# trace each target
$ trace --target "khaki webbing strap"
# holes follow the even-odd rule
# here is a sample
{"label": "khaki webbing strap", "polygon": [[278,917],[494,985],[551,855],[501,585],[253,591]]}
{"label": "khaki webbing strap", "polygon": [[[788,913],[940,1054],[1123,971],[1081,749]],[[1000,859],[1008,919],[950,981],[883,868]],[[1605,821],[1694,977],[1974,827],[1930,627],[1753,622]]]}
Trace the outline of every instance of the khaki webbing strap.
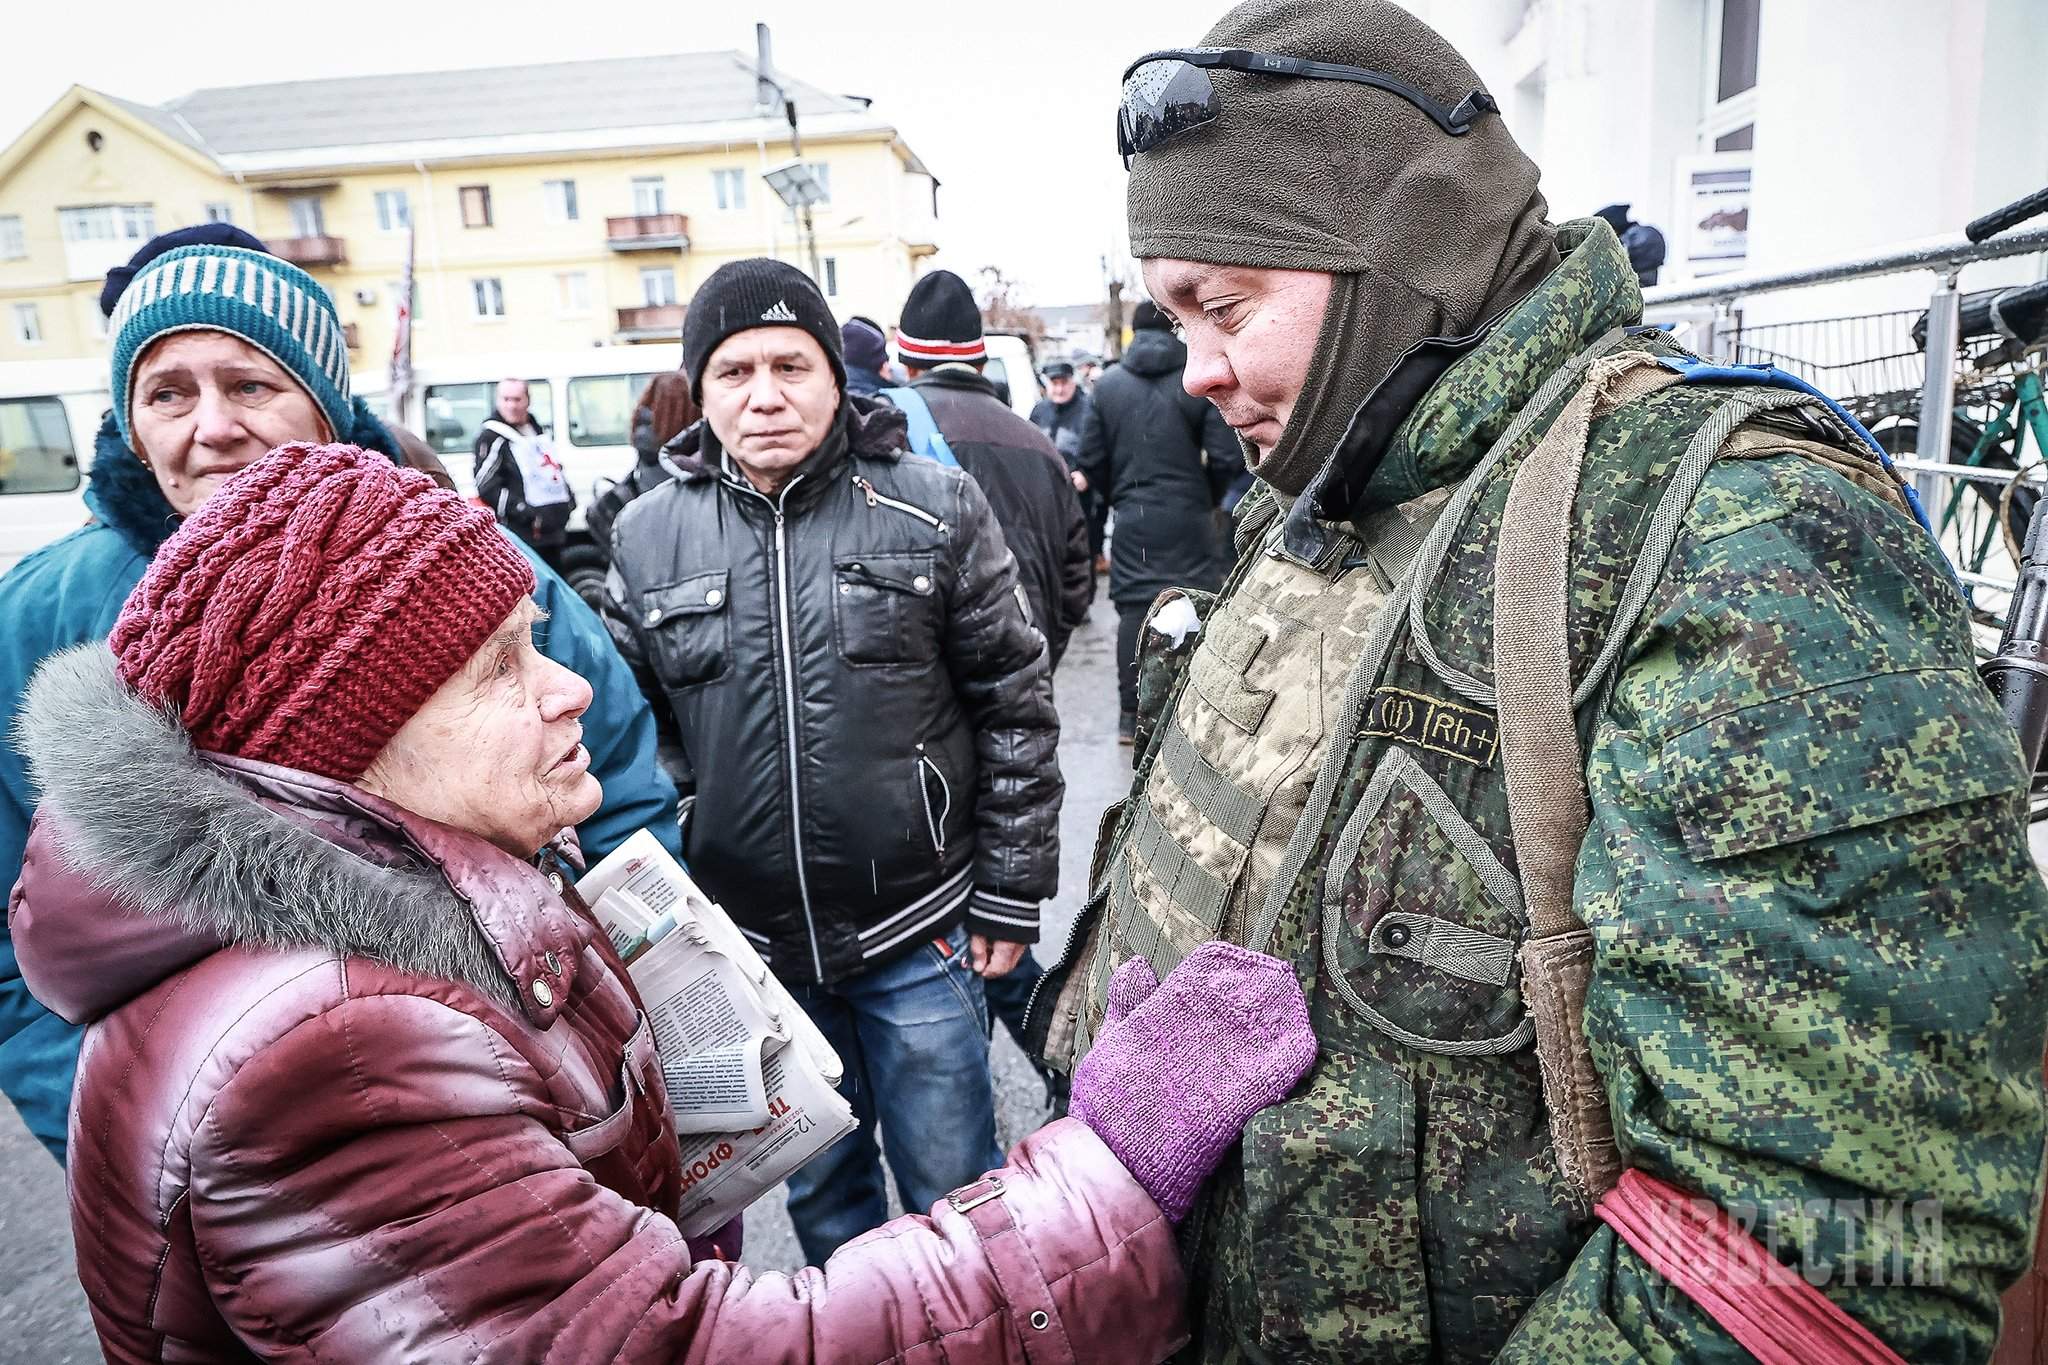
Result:
{"label": "khaki webbing strap", "polygon": [[1572,912],[1573,870],[1588,821],[1587,798],[1574,712],[1567,614],[1570,594],[1570,536],[1581,467],[1592,423],[1624,404],[1677,383],[1679,377],[1639,350],[1600,358],[1589,369],[1587,378],[1515,474],[1505,508],[1495,566],[1494,667],[1500,741],[1517,862],[1533,938],[1547,937],[1581,927]]}
{"label": "khaki webbing strap", "polygon": [[1580,474],[1591,425],[1615,408],[1678,382],[1678,376],[1638,350],[1601,357],[1514,476],[1507,500],[1495,562],[1494,669],[1500,742],[1516,858],[1531,930],[1522,948],[1525,1002],[1532,1020],[1552,1136],[1562,1175],[1591,1203],[1617,1181],[1620,1165],[1605,1093],[1585,1040],[1582,1017],[1592,965],[1592,937],[1573,913],[1574,868],[1589,821],[1583,757],[1576,729],[1569,643],[1570,541]]}

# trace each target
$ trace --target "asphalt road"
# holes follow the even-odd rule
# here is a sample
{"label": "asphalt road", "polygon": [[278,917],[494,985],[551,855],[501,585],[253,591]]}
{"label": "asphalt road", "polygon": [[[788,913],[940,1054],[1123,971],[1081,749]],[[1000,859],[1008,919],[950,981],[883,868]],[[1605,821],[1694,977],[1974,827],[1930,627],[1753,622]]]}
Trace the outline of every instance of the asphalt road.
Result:
{"label": "asphalt road", "polygon": [[[82,1293],[73,1274],[67,1203],[61,1170],[26,1133],[10,1106],[0,1102],[0,1359],[50,1365],[80,1365],[100,1359]],[[1085,892],[1086,867],[1098,812],[1123,794],[1130,775],[1129,751],[1116,745],[1115,612],[1107,600],[1098,600],[1089,620],[1073,638],[1056,680],[1063,729],[1060,753],[1068,790],[1061,820],[1062,874],[1059,897],[1046,908],[1046,930],[1038,951],[1048,963],[1058,953]],[[1006,1147],[1045,1120],[1043,1086],[1000,1026],[994,1049],[1000,1135]],[[762,1201],[748,1214],[745,1262],[764,1269],[792,1269],[803,1263],[779,1195]]]}

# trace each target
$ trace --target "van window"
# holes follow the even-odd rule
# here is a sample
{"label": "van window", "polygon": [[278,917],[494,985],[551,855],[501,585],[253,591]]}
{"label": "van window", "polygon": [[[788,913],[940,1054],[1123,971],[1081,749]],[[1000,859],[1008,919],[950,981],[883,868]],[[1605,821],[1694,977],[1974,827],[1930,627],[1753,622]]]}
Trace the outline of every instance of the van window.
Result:
{"label": "van window", "polygon": [[1009,383],[1006,364],[1003,359],[991,355],[986,361],[982,371],[983,377],[1000,389],[1007,390]]}
{"label": "van window", "polygon": [[622,446],[630,443],[632,422],[637,401],[654,375],[648,373],[591,376],[572,379],[567,384],[569,442],[576,446]]}
{"label": "van window", "polygon": [[[430,385],[424,390],[425,437],[436,452],[444,455],[470,453],[474,449],[477,436],[494,410],[496,381]],[[553,432],[555,424],[551,384],[547,380],[529,379],[528,384],[531,401],[530,414],[544,428]]]}
{"label": "van window", "polygon": [[81,478],[68,421],[61,400],[52,396],[20,399],[0,399],[0,495],[65,492],[79,488]]}

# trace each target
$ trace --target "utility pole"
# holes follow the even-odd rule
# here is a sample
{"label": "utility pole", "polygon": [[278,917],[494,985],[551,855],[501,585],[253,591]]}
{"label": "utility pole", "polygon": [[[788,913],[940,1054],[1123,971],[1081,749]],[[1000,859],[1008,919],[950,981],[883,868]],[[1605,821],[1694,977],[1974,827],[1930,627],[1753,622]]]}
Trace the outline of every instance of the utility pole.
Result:
{"label": "utility pole", "polygon": [[1112,273],[1109,266],[1109,257],[1105,254],[1100,259],[1107,292],[1105,327],[1105,360],[1120,358],[1123,344],[1124,314],[1122,297],[1125,286],[1121,271]]}
{"label": "utility pole", "polygon": [[[802,147],[796,103],[774,74],[769,26],[764,22],[757,22],[757,102],[765,109],[772,109],[777,103],[781,104],[789,127],[793,160],[802,164]],[[826,287],[817,247],[812,209],[813,193],[805,192],[791,206],[798,209],[801,216],[810,264],[810,272],[821,291]]]}

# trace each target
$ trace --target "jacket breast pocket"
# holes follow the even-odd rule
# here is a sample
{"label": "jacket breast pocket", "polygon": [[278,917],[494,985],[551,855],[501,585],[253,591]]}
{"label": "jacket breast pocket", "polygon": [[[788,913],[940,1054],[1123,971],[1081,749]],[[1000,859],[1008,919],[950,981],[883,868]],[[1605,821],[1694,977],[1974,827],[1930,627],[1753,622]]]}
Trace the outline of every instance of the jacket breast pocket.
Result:
{"label": "jacket breast pocket", "polygon": [[1385,1035],[1425,1051],[1466,1055],[1514,1052],[1529,1043],[1533,1029],[1522,1006],[1518,952],[1526,924],[1519,885],[1472,823],[1425,767],[1402,748],[1394,746],[1382,752],[1372,779],[1339,836],[1325,883],[1323,948],[1326,979],[1354,1013]]}
{"label": "jacket breast pocket", "polygon": [[731,670],[731,651],[728,570],[720,569],[690,575],[675,583],[642,591],[640,623],[652,664],[662,685],[675,690],[717,681]]}
{"label": "jacket breast pocket", "polygon": [[940,604],[935,554],[927,552],[892,552],[838,558],[834,567],[834,616],[840,654],[849,663],[859,665],[929,663],[938,659],[940,638]]}

